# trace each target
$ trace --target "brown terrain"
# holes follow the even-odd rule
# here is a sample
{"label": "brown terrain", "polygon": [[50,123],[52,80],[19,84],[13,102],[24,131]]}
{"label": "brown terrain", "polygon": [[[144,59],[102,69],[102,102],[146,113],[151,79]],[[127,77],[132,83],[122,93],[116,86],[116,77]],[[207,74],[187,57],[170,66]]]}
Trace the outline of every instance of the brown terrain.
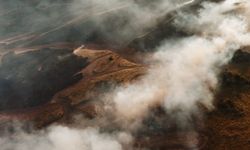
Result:
{"label": "brown terrain", "polygon": [[[79,36],[74,30],[80,23],[77,21],[73,23],[68,23],[60,28],[50,29],[44,33],[42,30],[31,33],[22,32],[13,34],[4,33],[0,41],[0,54],[1,58],[0,71],[0,130],[4,129],[9,123],[18,121],[31,123],[37,130],[56,123],[61,124],[71,124],[71,118],[76,114],[80,114],[89,119],[97,117],[102,117],[103,110],[102,105],[98,100],[101,95],[117,85],[125,85],[134,82],[147,73],[148,65],[140,59],[145,56],[150,56],[151,51],[147,52],[142,51],[140,46],[143,42],[148,49],[152,48],[152,43],[146,42],[155,37],[162,38],[162,32],[172,36],[183,36],[187,34],[180,31],[173,31],[170,29],[161,30],[162,23],[158,26],[160,31],[156,30],[144,37],[137,38],[129,44],[115,47],[112,43],[106,43],[98,34],[83,40]],[[153,117],[149,116],[143,123],[144,128],[134,133],[136,138],[134,146],[138,148],[158,149],[162,150],[169,149],[173,150],[196,149],[189,145],[198,145],[198,149],[211,150],[250,150],[250,48],[246,47],[237,51],[229,64],[224,67],[220,75],[220,85],[215,96],[215,104],[216,108],[210,112],[204,109],[204,118],[194,119],[195,124],[198,134],[192,130],[186,129],[180,132],[161,108],[156,108],[152,109]],[[60,36],[55,36],[62,30],[69,30],[70,38],[66,40]],[[17,15],[15,11],[20,10],[11,10],[4,16]],[[0,27],[16,28],[13,26],[9,26],[8,21]],[[188,143],[182,143],[188,139]],[[13,19],[9,21],[13,24]],[[166,128],[166,123],[169,124]]]}

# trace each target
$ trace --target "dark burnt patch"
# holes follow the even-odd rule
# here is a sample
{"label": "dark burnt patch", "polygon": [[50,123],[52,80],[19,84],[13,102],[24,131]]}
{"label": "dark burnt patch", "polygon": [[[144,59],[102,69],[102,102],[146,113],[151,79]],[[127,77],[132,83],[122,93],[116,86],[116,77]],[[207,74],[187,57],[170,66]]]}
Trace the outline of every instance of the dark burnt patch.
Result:
{"label": "dark burnt patch", "polygon": [[20,54],[10,53],[7,54],[2,57],[2,62],[0,66],[0,110],[11,109],[16,109],[35,106],[48,102],[52,97],[55,93],[74,83],[75,83],[81,79],[81,74],[77,74],[77,72],[87,65],[87,60],[83,58],[78,57],[72,54],[72,51],[68,50],[53,50],[48,48],[36,51],[32,51]]}

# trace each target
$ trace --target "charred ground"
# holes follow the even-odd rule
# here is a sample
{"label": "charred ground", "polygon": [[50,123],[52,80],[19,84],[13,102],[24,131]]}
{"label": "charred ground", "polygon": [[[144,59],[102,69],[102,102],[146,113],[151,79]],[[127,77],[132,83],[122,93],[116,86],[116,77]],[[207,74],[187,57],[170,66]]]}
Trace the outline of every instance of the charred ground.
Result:
{"label": "charred ground", "polygon": [[[164,39],[168,37],[172,38],[176,36],[186,36],[190,34],[180,30],[176,29],[168,22],[159,22],[158,26],[143,36],[136,37],[131,41],[122,43],[118,43],[105,33],[113,29],[117,24],[111,24],[109,28],[104,32],[100,30],[92,24],[91,20],[85,21],[80,20],[57,29],[58,24],[62,24],[71,17],[67,16],[60,16],[61,20],[57,20],[58,14],[53,14],[55,8],[59,14],[64,7],[59,1],[53,2],[56,8],[45,7],[38,1],[22,3],[21,5],[10,2],[1,2],[3,16],[0,21],[1,30],[1,42],[0,89],[1,126],[3,129],[8,121],[17,120],[32,122],[36,128],[42,128],[56,122],[66,124],[71,122],[71,117],[76,114],[82,114],[91,119],[102,115],[102,105],[95,99],[106,89],[112,89],[113,85],[130,83],[147,73],[147,66],[140,58],[151,53],[154,48]],[[237,149],[248,150],[250,146],[249,138],[250,134],[250,102],[250,54],[247,47],[236,52],[231,62],[222,71],[220,77],[221,83],[218,91],[215,97],[215,103],[216,109],[212,112],[205,111],[205,123],[198,119],[194,118],[195,125],[200,133],[198,139],[195,134],[187,128],[181,131],[177,129],[175,121],[168,118],[168,114],[163,111],[161,107],[152,110],[152,115],[145,119],[143,129],[134,133],[136,138],[135,147],[154,149],[194,149],[183,142],[186,139],[198,145],[200,149]],[[54,24],[49,20],[44,20],[47,26],[40,25],[39,22],[26,22],[35,16],[30,12],[35,12],[38,18],[51,11],[51,15],[57,17],[52,19],[58,21]],[[73,54],[73,50],[81,46],[82,43],[86,44],[84,48],[79,48],[83,51],[78,56]],[[113,18],[108,18],[107,22],[121,17],[118,15]],[[109,34],[115,36],[118,29]],[[115,130],[106,127],[102,127],[106,130]],[[165,17],[171,18],[174,14],[171,14]],[[118,24],[127,20],[118,20]],[[28,5],[32,5],[32,11]]]}

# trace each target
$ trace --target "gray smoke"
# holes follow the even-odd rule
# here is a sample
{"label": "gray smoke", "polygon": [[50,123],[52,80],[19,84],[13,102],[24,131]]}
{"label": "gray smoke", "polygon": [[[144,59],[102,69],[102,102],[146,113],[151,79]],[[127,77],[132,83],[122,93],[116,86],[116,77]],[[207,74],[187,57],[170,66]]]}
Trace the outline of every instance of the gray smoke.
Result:
{"label": "gray smoke", "polygon": [[[193,36],[178,38],[171,40],[166,39],[157,49],[153,56],[144,59],[149,59],[153,62],[146,76],[130,85],[118,87],[112,92],[107,94],[104,100],[107,104],[107,108],[111,109],[121,123],[121,126],[125,126],[132,129],[140,127],[141,120],[149,114],[151,108],[158,105],[163,107],[170,114],[178,120],[182,127],[190,124],[190,115],[200,115],[199,104],[211,110],[213,107],[213,96],[214,92],[218,86],[218,76],[223,66],[227,64],[237,49],[250,44],[250,36],[248,30],[250,21],[249,18],[250,3],[243,0],[226,0],[219,3],[203,2],[200,9],[195,12],[189,11],[179,11],[173,23],[178,28],[190,33]],[[56,126],[37,133],[28,134],[20,132],[14,137],[5,137],[0,139],[3,150],[11,149],[18,150],[34,149],[41,150],[39,149],[57,150],[61,149],[74,150],[82,149],[87,150],[102,150],[104,149],[117,150],[125,149],[123,145],[131,145],[133,139],[130,134],[117,132],[113,133],[101,133],[95,128],[78,129]],[[109,36],[119,36],[124,37],[125,41],[129,39],[144,33],[149,28],[154,27],[158,19],[181,6],[174,1],[166,1],[160,0],[145,7],[141,4],[130,1],[126,2],[115,0],[103,1],[99,0],[95,1],[88,1],[80,0],[70,7],[73,16],[84,13],[83,6],[92,5],[93,13],[87,9],[87,14],[95,24],[99,28],[106,34],[108,33],[107,27],[109,26],[99,15],[121,8],[127,21],[124,26],[121,26],[119,34],[112,34]],[[184,1],[184,5],[188,4],[193,1]],[[73,10],[83,9],[78,12]],[[109,21],[117,21],[112,19]]]}
{"label": "gray smoke", "polygon": [[66,0],[62,1],[53,1],[49,0],[29,2],[31,1],[22,2],[16,0],[4,1],[0,2],[1,8],[0,17],[0,37],[5,37],[0,43],[5,44],[17,43],[17,41],[8,39],[10,37],[15,36],[26,35],[20,44],[25,46],[25,43],[31,44],[39,41],[48,42],[60,41],[69,39],[70,40],[75,40],[83,42],[93,39],[100,39],[109,43],[113,43],[119,45],[126,45],[134,39],[144,35],[153,30],[155,25],[162,21],[166,15],[172,12],[188,5],[189,0],[170,0],[166,1],[162,0],[153,1],[141,0],[138,1],[134,0],[123,1],[119,0],[110,0],[106,1],[96,0],[75,0],[70,2]]}

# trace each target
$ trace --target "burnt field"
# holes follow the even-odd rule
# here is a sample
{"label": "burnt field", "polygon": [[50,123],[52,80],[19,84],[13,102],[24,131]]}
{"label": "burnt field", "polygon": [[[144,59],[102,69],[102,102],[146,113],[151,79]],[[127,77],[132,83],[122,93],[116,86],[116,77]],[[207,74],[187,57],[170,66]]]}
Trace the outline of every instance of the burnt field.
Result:
{"label": "burnt field", "polygon": [[130,0],[126,1],[116,0],[103,1],[99,0],[63,0],[21,1],[12,0],[0,2],[0,144],[4,150],[26,150],[31,149],[40,150],[44,149],[53,150],[139,150],[149,149],[156,150],[225,150],[250,149],[250,53],[249,14],[250,3],[243,0],[207,1],[172,0],[166,1]]}

